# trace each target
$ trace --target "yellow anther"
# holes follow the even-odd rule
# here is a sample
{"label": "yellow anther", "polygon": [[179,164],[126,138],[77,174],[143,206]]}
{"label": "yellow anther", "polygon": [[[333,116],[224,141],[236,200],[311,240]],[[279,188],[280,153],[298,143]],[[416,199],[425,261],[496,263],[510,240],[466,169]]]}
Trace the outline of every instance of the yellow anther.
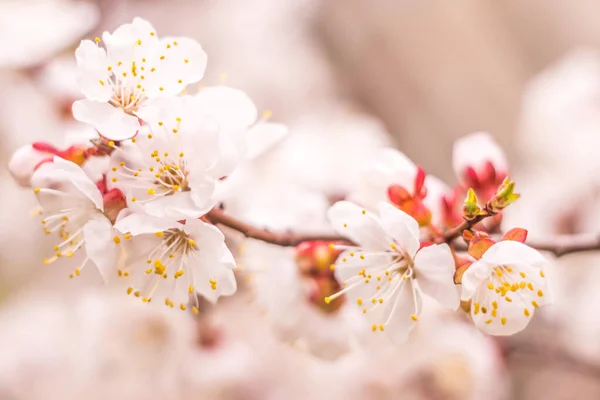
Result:
{"label": "yellow anther", "polygon": [[487,312],[487,308],[485,307],[481,307],[481,309],[482,313],[486,314]]}
{"label": "yellow anther", "polygon": [[373,332],[377,331],[377,325],[375,324],[373,324],[371,328]]}
{"label": "yellow anther", "polygon": [[520,273],[519,273],[522,278],[526,278],[526,274],[525,273],[521,271]]}
{"label": "yellow anther", "polygon": [[330,270],[333,271],[335,270],[335,264],[331,264],[329,267]]}
{"label": "yellow anther", "polygon": [[149,268],[145,270],[145,273],[149,275],[150,274],[151,274],[153,270],[151,266],[150,268]]}
{"label": "yellow anther", "polygon": [[363,261],[365,258],[366,257],[362,254],[361,253],[360,257]]}
{"label": "yellow anther", "polygon": [[519,288],[521,289],[525,289],[526,287],[526,283],[525,281],[521,281],[519,284]]}
{"label": "yellow anther", "polygon": [[[155,232],[155,235],[160,238],[161,237],[163,236],[164,232],[160,231],[159,232]],[[159,261],[158,259],[157,261]]]}
{"label": "yellow anther", "polygon": [[142,43],[141,39],[140,41],[139,39],[137,42],[138,45],[141,45]]}
{"label": "yellow anther", "polygon": [[123,162],[121,162],[118,164],[122,167],[125,166],[125,162],[121,161]]}
{"label": "yellow anther", "polygon": [[127,290],[127,294],[129,295],[133,292],[133,288],[131,287],[130,286]]}
{"label": "yellow anther", "polygon": [[137,198],[136,197],[132,197],[131,200],[132,202],[136,202],[137,200]]}
{"label": "yellow anther", "polygon": [[512,268],[508,267],[505,267],[505,268],[508,273],[512,273],[513,272]]}
{"label": "yellow anther", "polygon": [[413,321],[417,321],[420,319],[414,314],[413,315],[412,313],[411,318]]}
{"label": "yellow anther", "polygon": [[367,309],[363,309],[362,311],[364,315],[365,314],[367,313]]}
{"label": "yellow anther", "polygon": [[498,277],[502,277],[503,274],[501,270],[500,269],[496,269],[495,272]]}
{"label": "yellow anther", "polygon": [[99,80],[100,85],[102,86],[106,85],[105,84],[103,80]]}
{"label": "yellow anther", "polygon": [[189,239],[188,242],[189,245],[191,246],[195,246],[196,244],[196,243],[193,239]]}
{"label": "yellow anther", "polygon": [[537,295],[540,297],[544,297],[542,296],[544,295],[542,290],[541,289],[537,291]]}
{"label": "yellow anther", "polygon": [[182,80],[180,78],[178,81],[179,84],[182,84]]}
{"label": "yellow anther", "polygon": [[130,275],[129,272],[125,271],[123,274],[124,277],[128,277]]}
{"label": "yellow anther", "polygon": [[364,209],[361,211],[363,215],[366,215],[366,210]]}
{"label": "yellow anther", "polygon": [[69,274],[69,278],[73,279],[74,277],[74,275],[73,274]]}
{"label": "yellow anther", "polygon": [[381,305],[384,301],[384,299],[383,298],[379,298],[378,301]]}
{"label": "yellow anther", "polygon": [[357,303],[360,307],[363,303],[363,302],[362,298],[358,298],[357,301]]}
{"label": "yellow anther", "polygon": [[188,59],[184,59],[184,63],[189,63],[189,60]]}
{"label": "yellow anther", "polygon": [[115,167],[113,167],[111,168],[113,172],[116,172],[117,170],[117,168]]}
{"label": "yellow anther", "polygon": [[534,289],[533,285],[530,281],[527,285],[527,286],[532,292]]}
{"label": "yellow anther", "polygon": [[177,40],[176,42],[175,40],[173,43],[174,46],[177,46],[178,44]]}
{"label": "yellow anther", "polygon": [[349,254],[352,258],[353,256],[354,258],[355,254],[354,252],[350,252]]}
{"label": "yellow anther", "polygon": [[197,307],[193,306],[192,309],[193,314],[198,315],[199,313],[199,311]]}
{"label": "yellow anther", "polygon": [[35,194],[39,193],[41,190],[40,188],[35,188],[34,191]]}
{"label": "yellow anther", "polygon": [[126,77],[127,75],[126,71],[125,73],[124,71],[122,74],[123,77]]}
{"label": "yellow anther", "polygon": [[480,303],[476,302],[475,301],[473,309],[473,312],[476,316],[479,313],[480,309]]}
{"label": "yellow anther", "polygon": [[536,301],[532,301],[531,304],[532,304],[534,308],[538,308],[539,306],[537,302]]}
{"label": "yellow anther", "polygon": [[152,36],[155,36],[155,32],[150,32],[151,37]]}
{"label": "yellow anther", "polygon": [[194,293],[195,289],[193,285],[190,285],[188,289],[189,293]]}
{"label": "yellow anther", "polygon": [[176,279],[182,276],[183,274],[184,276],[184,271],[185,270],[181,269],[179,270],[174,274],[174,278]]}
{"label": "yellow anther", "polygon": [[544,272],[541,270],[540,271],[540,277],[544,278],[545,276]]}
{"label": "yellow anther", "polygon": [[494,287],[493,283],[489,282],[487,286],[489,288],[487,289],[493,290],[494,288]]}
{"label": "yellow anther", "polygon": [[166,47],[168,49],[172,46],[169,44],[167,44]]}
{"label": "yellow anther", "polygon": [[134,291],[134,296],[136,297],[140,297],[141,293],[140,291],[136,291],[135,293]]}
{"label": "yellow anther", "polygon": [[530,316],[530,312],[526,307],[524,310],[524,314],[527,318],[528,317]]}
{"label": "yellow anther", "polygon": [[493,320],[491,319],[487,320],[484,322],[487,324],[491,324]]}
{"label": "yellow anther", "polygon": [[81,272],[79,268],[78,268],[74,270],[76,271],[75,272],[76,276],[80,276]]}
{"label": "yellow anther", "polygon": [[119,269],[117,272],[118,276],[121,277],[123,275],[123,271]]}
{"label": "yellow anther", "polygon": [[371,300],[372,304],[374,304],[378,301],[374,298],[372,299]]}
{"label": "yellow anther", "polygon": [[505,297],[504,297],[507,302],[512,302],[512,298],[511,298],[507,296]]}
{"label": "yellow anther", "polygon": [[343,227],[346,228],[347,226],[346,222],[345,224],[344,222]]}
{"label": "yellow anther", "polygon": [[493,308],[496,309],[498,308],[498,304],[497,301],[493,301],[492,304]]}
{"label": "yellow anther", "polygon": [[347,258],[342,258],[343,263],[344,262],[347,262]]}
{"label": "yellow anther", "polygon": [[153,138],[152,134],[149,134],[147,135],[148,139],[152,139]]}
{"label": "yellow anther", "polygon": [[379,325],[379,330],[382,331],[384,331],[384,325],[382,324]]}
{"label": "yellow anther", "polygon": [[505,325],[507,321],[507,318],[506,317],[502,317],[501,320],[502,325]]}
{"label": "yellow anther", "polygon": [[497,309],[494,309],[491,311],[491,315],[494,317],[498,316],[497,315]]}
{"label": "yellow anther", "polygon": [[109,72],[110,71],[112,70],[112,66],[108,66],[107,68]]}
{"label": "yellow anther", "polygon": [[99,37],[95,37],[94,41],[96,42],[94,43],[100,43],[101,39]]}
{"label": "yellow anther", "polygon": [[113,241],[116,243],[114,244],[119,244],[121,240],[120,239],[118,236],[114,236]]}
{"label": "yellow anther", "polygon": [[163,55],[159,57],[161,58],[159,59],[164,60],[165,58],[165,56]]}
{"label": "yellow anther", "polygon": [[159,90],[162,91],[165,89],[163,87],[159,87]]}
{"label": "yellow anther", "polygon": [[178,130],[174,128],[173,130],[172,128],[172,132],[174,133],[177,133],[178,131]]}
{"label": "yellow anther", "polygon": [[56,251],[60,250],[59,249],[59,247],[60,246],[57,245],[53,246],[53,250]]}
{"label": "yellow anther", "polygon": [[398,248],[397,247],[393,242],[391,245],[390,243],[390,248],[394,250]]}
{"label": "yellow anther", "polygon": [[110,180],[113,182],[117,182],[119,180],[115,177],[114,177]]}
{"label": "yellow anther", "polygon": [[155,189],[153,188],[149,188],[147,192],[148,195],[154,195],[155,193]]}
{"label": "yellow anther", "polygon": [[182,152],[180,152],[179,157],[184,157],[184,153]]}
{"label": "yellow anther", "polygon": [[326,304],[330,304],[331,300],[331,299],[330,297],[326,297],[325,296],[324,301]]}
{"label": "yellow anther", "polygon": [[147,303],[149,302],[149,298],[144,297],[143,299],[142,297],[142,302]]}

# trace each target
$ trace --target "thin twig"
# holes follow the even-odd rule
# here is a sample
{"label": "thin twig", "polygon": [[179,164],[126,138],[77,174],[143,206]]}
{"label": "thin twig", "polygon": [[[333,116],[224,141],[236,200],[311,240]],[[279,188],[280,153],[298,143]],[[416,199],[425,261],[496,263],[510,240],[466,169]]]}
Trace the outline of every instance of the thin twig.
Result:
{"label": "thin twig", "polygon": [[460,224],[452,228],[445,232],[442,238],[441,242],[449,243],[453,241],[462,235],[464,231],[471,228],[484,219],[493,215],[489,214],[486,214],[484,215],[477,215],[474,219],[470,220],[465,220]]}
{"label": "thin twig", "polygon": [[296,246],[303,242],[310,241],[339,241],[347,243],[351,243],[348,239],[340,235],[326,234],[295,234],[291,232],[278,233],[263,229],[258,228],[243,222],[227,214],[219,208],[215,208],[205,215],[207,219],[214,224],[224,226],[241,233],[246,237],[256,239],[268,243],[286,247]]}

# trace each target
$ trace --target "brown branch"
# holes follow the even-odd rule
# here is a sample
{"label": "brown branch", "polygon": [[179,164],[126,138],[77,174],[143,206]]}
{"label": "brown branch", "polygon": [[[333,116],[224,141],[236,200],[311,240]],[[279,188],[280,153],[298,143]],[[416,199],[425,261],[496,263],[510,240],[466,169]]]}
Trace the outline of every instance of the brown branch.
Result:
{"label": "brown branch", "polygon": [[460,224],[446,231],[440,241],[442,243],[449,243],[453,241],[457,238],[462,236],[464,230],[470,229],[485,218],[493,216],[494,215],[488,212],[487,214],[475,216],[473,220],[465,220]]}
{"label": "brown branch", "polygon": [[243,222],[227,214],[222,210],[218,208],[214,208],[205,216],[212,224],[224,226],[241,233],[246,237],[264,241],[264,242],[285,247],[296,246],[303,242],[310,241],[339,241],[351,244],[349,240],[343,236],[326,234],[295,234],[291,232],[278,233],[263,229],[258,228]]}

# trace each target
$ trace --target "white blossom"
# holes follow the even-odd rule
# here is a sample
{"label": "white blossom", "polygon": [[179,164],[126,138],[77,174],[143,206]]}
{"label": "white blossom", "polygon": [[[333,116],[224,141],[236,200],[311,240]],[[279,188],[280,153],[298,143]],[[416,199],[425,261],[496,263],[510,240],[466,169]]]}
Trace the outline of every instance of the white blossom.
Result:
{"label": "white blossom", "polygon": [[125,282],[127,294],[140,298],[145,302],[150,302],[155,299],[171,307],[176,306],[182,310],[186,310],[191,296],[193,312],[198,313],[198,300],[195,294],[199,293],[211,302],[216,302],[219,297],[233,294],[237,288],[233,270],[235,266],[235,260],[225,244],[222,232],[214,226],[197,219],[187,219],[184,224],[170,220],[157,218],[144,214],[132,214],[117,222],[115,228],[122,233],[124,239],[121,243],[127,256],[116,273]]}
{"label": "white blossom", "polygon": [[483,254],[482,258],[471,265],[462,277],[462,300],[472,299],[471,314],[477,327],[486,332],[493,335],[511,335],[520,331],[526,327],[538,307],[549,303],[551,295],[546,271],[548,267],[548,261],[536,250],[526,245],[516,241],[503,241],[493,245]]}
{"label": "white blossom", "polygon": [[183,91],[188,84],[199,81],[203,76],[207,60],[206,55],[199,44],[191,39],[183,37],[159,39],[152,25],[143,19],[135,18],[132,24],[124,24],[112,33],[105,32],[102,37],[107,49],[99,46],[100,41],[83,40],[76,51],[77,63],[80,71],[79,84],[86,99],[77,101],[73,105],[73,114],[77,120],[92,124],[103,136],[113,140],[124,140],[133,137],[139,129],[138,114],[156,98],[174,96]]}
{"label": "white blossom", "polygon": [[349,247],[340,255],[335,265],[336,276],[344,288],[336,294],[327,298],[326,301],[332,301],[337,297],[345,293],[373,323],[372,331],[386,330],[396,342],[405,339],[418,320],[422,304],[421,292],[426,293],[442,304],[454,310],[459,306],[459,294],[453,281],[454,271],[454,261],[449,247],[445,244],[429,246],[419,250],[419,228],[417,222],[405,213],[385,202],[379,204],[380,218],[350,202],[342,201],[331,207],[328,213],[329,219],[336,230],[356,243],[356,247]]}
{"label": "white blossom", "polygon": [[70,258],[83,252],[83,261],[71,276],[78,275],[88,264],[95,265],[104,279],[108,280],[111,270],[114,266],[118,257],[118,250],[115,243],[118,239],[114,236],[111,220],[103,213],[104,207],[102,195],[96,186],[79,166],[56,156],[53,161],[44,164],[35,173],[32,178],[32,183],[42,210],[43,217],[42,222],[44,230],[48,235],[56,234],[59,238],[58,242],[54,247],[54,255],[44,260],[44,264],[50,264],[63,257]]}

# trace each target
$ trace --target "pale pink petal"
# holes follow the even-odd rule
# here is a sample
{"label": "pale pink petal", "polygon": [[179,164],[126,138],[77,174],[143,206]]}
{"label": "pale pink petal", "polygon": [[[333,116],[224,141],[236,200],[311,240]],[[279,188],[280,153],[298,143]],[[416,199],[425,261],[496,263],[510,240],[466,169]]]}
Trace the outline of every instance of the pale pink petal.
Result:
{"label": "pale pink petal", "polygon": [[339,201],[329,208],[327,215],[331,224],[336,231],[342,235],[357,243],[364,249],[371,251],[376,250],[380,251],[390,249],[393,239],[387,234],[376,216],[353,203],[345,201]]}
{"label": "pale pink petal", "polygon": [[105,50],[90,40],[82,40],[78,48],[76,49],[75,54],[79,71],[78,83],[83,93],[87,99],[95,101],[106,102],[112,97],[112,88],[109,81],[109,73],[108,69],[109,63]]}
{"label": "pale pink petal", "polygon": [[129,233],[134,236],[149,233],[155,234],[157,232],[162,232],[171,228],[179,228],[182,226],[178,222],[161,218],[154,217],[146,214],[134,213],[120,220],[115,224],[115,228],[122,233]]}
{"label": "pale pink petal", "polygon": [[115,235],[110,221],[106,218],[99,218],[91,220],[84,226],[83,231],[85,242],[85,248],[87,256],[94,263],[98,269],[105,282],[108,282],[110,277],[116,276],[117,264],[119,252],[120,249],[114,240]]}
{"label": "pale pink petal", "polygon": [[266,123],[259,123],[250,128],[246,134],[246,138],[248,145],[246,157],[248,159],[253,159],[259,157],[271,149],[288,135],[289,130],[286,125],[275,123]]}

